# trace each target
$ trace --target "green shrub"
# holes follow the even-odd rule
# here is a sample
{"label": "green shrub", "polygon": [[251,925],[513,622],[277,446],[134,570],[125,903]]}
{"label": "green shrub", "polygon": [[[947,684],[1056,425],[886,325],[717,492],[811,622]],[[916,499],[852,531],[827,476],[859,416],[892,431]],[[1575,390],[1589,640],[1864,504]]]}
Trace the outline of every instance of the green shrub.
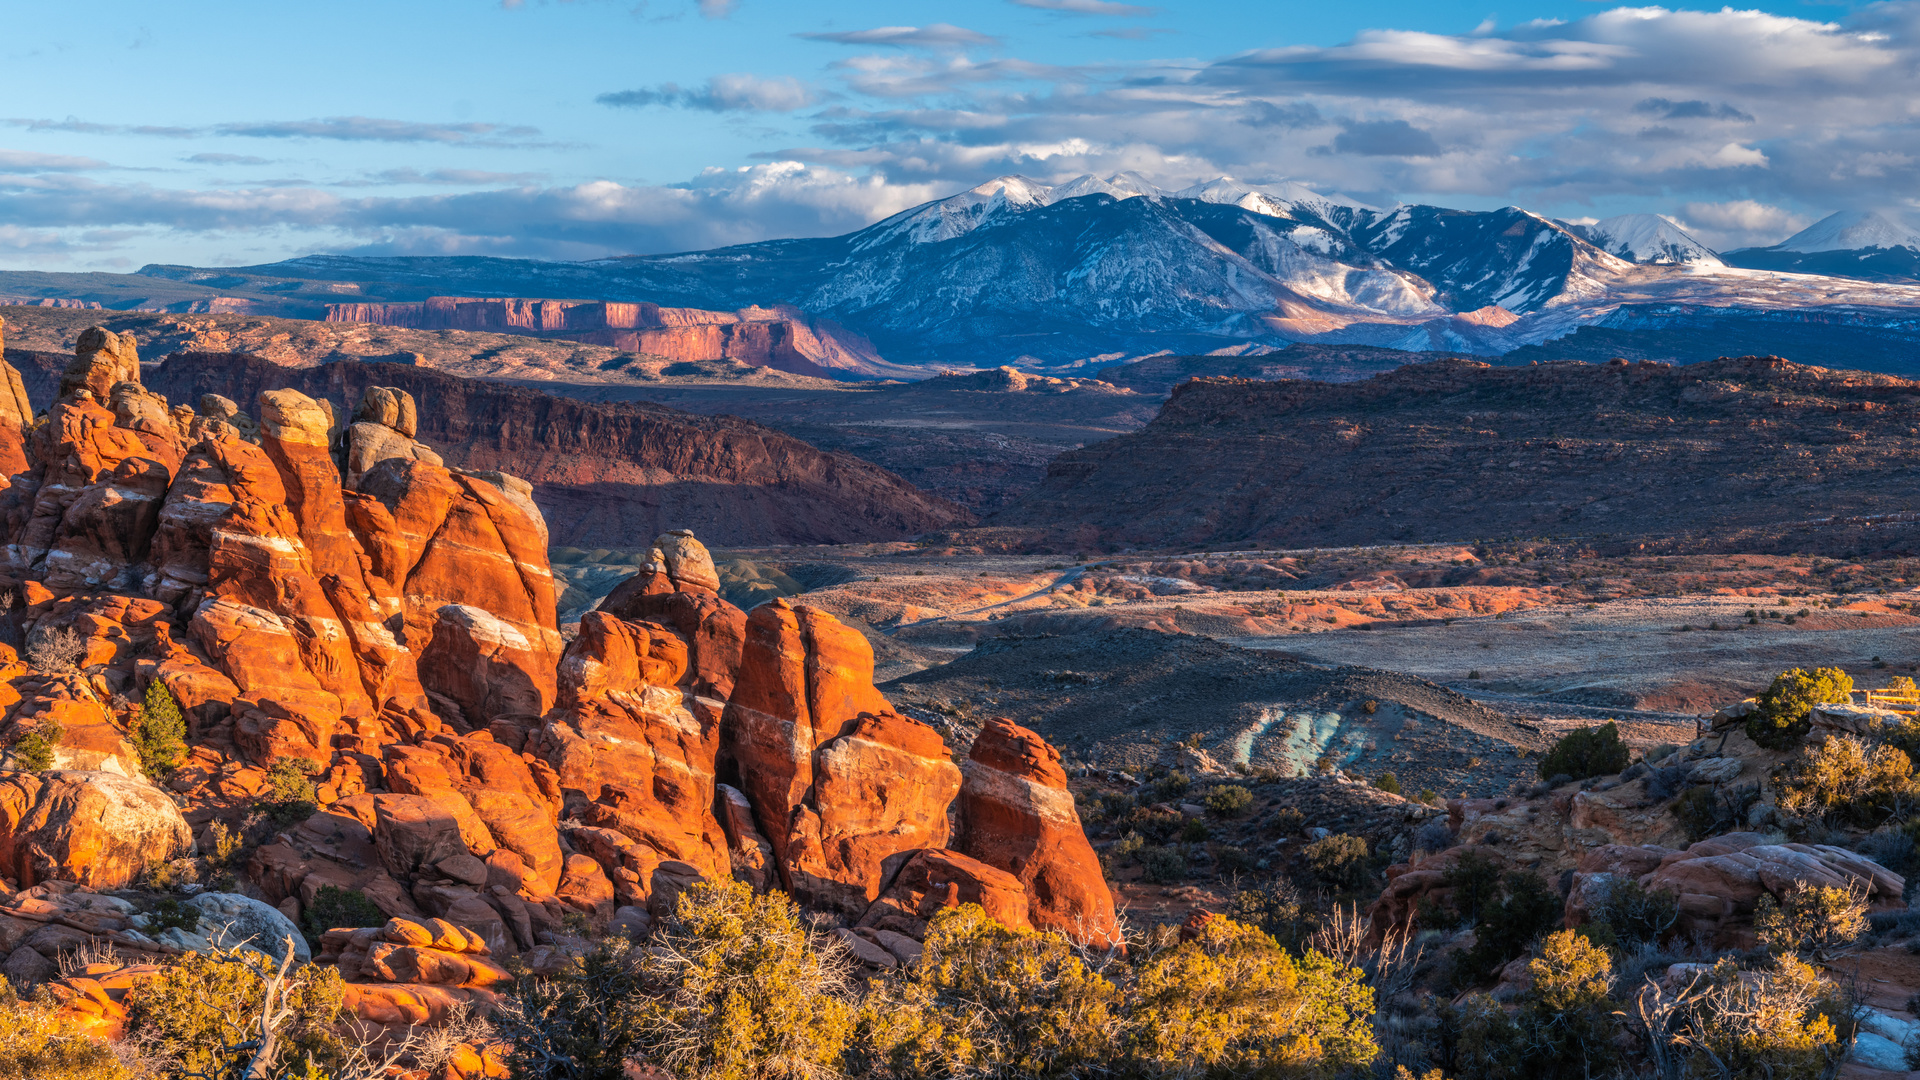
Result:
{"label": "green shrub", "polygon": [[1402,787],[1393,771],[1386,771],[1374,783],[1375,788],[1389,794],[1402,795]]}
{"label": "green shrub", "polygon": [[1191,779],[1183,772],[1176,770],[1153,782],[1144,794],[1148,794],[1153,802],[1170,802],[1178,799],[1185,795],[1191,785]]}
{"label": "green shrub", "polygon": [[1669,890],[1648,890],[1631,877],[1617,877],[1609,884],[1603,897],[1589,913],[1594,923],[1604,925],[1622,944],[1660,943],[1670,934],[1678,916],[1677,896]]}
{"label": "green shrub", "polygon": [[1331,1075],[1365,1068],[1379,1055],[1372,1033],[1373,993],[1363,973],[1310,950],[1297,960],[1267,934],[1229,919],[1215,918],[1200,929],[1195,939],[1141,961],[1137,968],[1126,1026],[1127,1058],[1139,1076],[1250,1076]]}
{"label": "green shrub", "polygon": [[1609,998],[1611,963],[1608,953],[1577,932],[1562,930],[1546,937],[1539,956],[1528,965],[1534,983],[1521,997],[1518,1010],[1510,1015],[1487,996],[1475,993],[1458,1005],[1441,1006],[1439,1032],[1443,1056],[1456,1075],[1483,1080],[1555,1080],[1606,1075],[1617,1056],[1612,1043],[1614,1002]]}
{"label": "green shrub", "polygon": [[1498,867],[1478,851],[1466,850],[1459,855],[1453,865],[1442,872],[1442,886],[1452,890],[1448,906],[1453,917],[1452,925],[1462,921],[1473,924],[1479,921],[1483,912],[1499,898],[1500,873]]}
{"label": "green shrub", "polygon": [[50,1001],[22,1001],[4,978],[0,976],[0,1076],[36,1080],[135,1080],[134,1073],[124,1066],[106,1043],[86,1035],[76,1017],[63,1013]]}
{"label": "green shrub", "polygon": [[360,891],[344,889],[331,885],[322,885],[302,914],[302,929],[309,942],[317,948],[321,936],[328,930],[338,928],[367,928],[384,926],[389,917]]}
{"label": "green shrub", "polygon": [[1853,1032],[1852,1008],[1841,993],[1810,966],[1789,955],[1777,957],[1771,969],[1744,970],[1730,958],[1719,961],[1706,978],[1695,984],[1695,997],[1675,1018],[1685,1075],[1782,1080],[1813,1080],[1834,1075],[1846,1056]]}
{"label": "green shrub", "polygon": [[[939,912],[930,922],[922,960],[902,980],[883,985],[862,1007],[850,1062],[856,1075],[899,1077],[965,1076],[1066,1077],[1112,1062],[1121,1004],[1119,987],[1088,968],[1071,944],[1061,935],[1008,928],[988,918],[980,907],[969,904]],[[798,1070],[765,1075],[799,1076]]]}
{"label": "green shrub", "polygon": [[263,806],[268,815],[281,825],[292,825],[307,819],[318,811],[316,790],[312,778],[319,770],[315,764],[305,759],[288,757],[281,757],[273,760],[268,770],[269,798]]}
{"label": "green shrub", "polygon": [[1243,816],[1251,807],[1254,800],[1252,792],[1244,787],[1233,785],[1217,785],[1208,789],[1203,798],[1203,803],[1208,812],[1223,818],[1233,818]]}
{"label": "green shrub", "polygon": [[1197,819],[1187,820],[1181,830],[1180,837],[1182,841],[1189,843],[1203,843],[1211,839],[1212,831],[1205,821]]}
{"label": "green shrub", "polygon": [[1629,747],[1621,740],[1616,723],[1610,722],[1599,727],[1577,729],[1560,738],[1541,760],[1538,767],[1538,775],[1545,780],[1564,775],[1577,780],[1621,772],[1629,763]]}
{"label": "green shrub", "polygon": [[186,724],[175,698],[160,680],[156,679],[149,684],[133,735],[143,773],[151,779],[163,779],[177,770],[186,753]]}
{"label": "green shrub", "polygon": [[32,731],[16,741],[13,747],[15,763],[21,771],[42,772],[52,768],[54,761],[54,751],[64,733],[64,728],[49,715],[37,721]]}
{"label": "green shrub", "polygon": [[1758,700],[1758,706],[1746,721],[1746,734],[1761,746],[1773,750],[1787,750],[1797,745],[1810,728],[1810,716],[1813,705],[1848,701],[1853,686],[1851,678],[1842,670],[1835,668],[1818,668],[1811,672],[1796,668],[1778,675]]}
{"label": "green shrub", "polygon": [[1188,865],[1186,857],[1175,848],[1154,846],[1143,848],[1138,854],[1138,860],[1143,869],[1146,880],[1158,884],[1165,884],[1180,880],[1186,876]]}
{"label": "green shrub", "polygon": [[781,893],[757,895],[742,882],[722,880],[697,883],[679,896],[674,916],[662,928],[653,947],[632,952],[651,996],[639,1002],[635,1020],[642,1054],[680,1076],[738,1080],[774,1075],[802,1076],[838,1067],[855,1018],[838,969],[824,959],[825,949],[801,923],[796,905]]}
{"label": "green shrub", "polygon": [[1794,881],[1777,902],[1771,895],[1763,895],[1758,902],[1754,918],[1756,936],[1760,944],[1775,951],[1820,954],[1852,944],[1865,933],[1869,925],[1867,895],[1865,889],[1815,885]]}
{"label": "green shrub", "polygon": [[1254,926],[1275,939],[1292,952],[1299,953],[1315,928],[1316,917],[1304,903],[1299,891],[1293,884],[1282,879],[1275,879],[1261,888],[1239,891],[1231,901],[1229,911],[1234,919]]}
{"label": "green shrub", "polygon": [[157,900],[152,911],[147,913],[150,921],[148,929],[156,933],[171,928],[177,928],[190,933],[197,931],[200,920],[199,909],[187,905],[174,897],[162,897]]}
{"label": "green shrub", "polygon": [[1868,746],[1850,735],[1835,735],[1816,747],[1808,747],[1785,769],[1777,782],[1779,810],[1793,817],[1869,829],[1906,815],[1920,794],[1909,755],[1891,745]]}
{"label": "green shrub", "polygon": [[1363,837],[1344,834],[1334,834],[1307,846],[1304,853],[1309,868],[1315,876],[1329,885],[1343,889],[1359,888],[1367,882],[1368,847]]}
{"label": "green shrub", "polygon": [[[257,1037],[268,984],[265,956],[237,951],[185,955],[127,994],[128,1032],[142,1040],[162,1065],[165,1076],[238,1076],[254,1051],[248,1044]],[[335,1027],[345,988],[336,968],[308,964],[291,969],[279,1001],[291,1014],[279,1028],[283,1064],[310,1059],[326,1069],[341,1061],[346,1050]]]}
{"label": "green shrub", "polygon": [[1536,938],[1552,929],[1563,918],[1563,905],[1558,895],[1538,875],[1518,871],[1505,874],[1501,880],[1503,896],[1483,908],[1475,932],[1475,945],[1459,957],[1455,980],[1462,986],[1475,984],[1493,973],[1495,969],[1524,954]]}

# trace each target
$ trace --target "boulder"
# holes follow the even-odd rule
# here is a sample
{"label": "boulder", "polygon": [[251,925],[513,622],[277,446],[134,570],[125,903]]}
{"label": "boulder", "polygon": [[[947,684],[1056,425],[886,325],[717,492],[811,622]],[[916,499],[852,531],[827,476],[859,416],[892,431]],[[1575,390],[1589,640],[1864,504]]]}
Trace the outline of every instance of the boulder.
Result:
{"label": "boulder", "polygon": [[200,915],[200,932],[216,946],[226,950],[247,945],[273,956],[276,961],[284,958],[287,942],[291,940],[295,961],[308,964],[312,958],[310,948],[300,929],[284,913],[261,901],[240,894],[210,892],[194,895],[185,904]]}
{"label": "boulder", "polygon": [[938,731],[892,712],[857,716],[848,731],[822,744],[814,753],[812,801],[795,812],[785,868],[790,887],[798,898],[859,915],[878,897],[884,860],[905,849],[946,847],[949,839],[947,808],[961,788],[960,769],[955,766]]}
{"label": "boulder", "polygon": [[140,384],[140,370],[136,339],[131,333],[117,334],[102,327],[94,326],[82,331],[77,340],[74,358],[62,375],[57,396],[64,398],[81,389],[88,390],[96,401],[107,402],[115,384],[125,382]]}
{"label": "boulder", "polygon": [[858,921],[857,927],[897,932],[917,941],[925,940],[926,922],[941,910],[969,903],[980,905],[987,915],[1006,926],[1018,929],[1034,929],[1028,915],[1026,890],[1014,876],[952,850],[926,849],[895,854],[888,862],[881,894]]}
{"label": "boulder", "polygon": [[1111,892],[1079,820],[1058,751],[1038,735],[1003,718],[991,719],[977,736],[963,768],[965,779],[960,792],[961,837],[957,849],[1013,875],[1026,887],[1033,925],[1063,933],[1082,944],[1113,948],[1121,943]]}
{"label": "boulder", "polygon": [[148,783],[109,772],[56,771],[40,774],[0,773],[0,875],[15,880],[23,888],[47,881],[70,881],[90,890],[116,889],[128,885],[153,862],[170,860],[191,849],[194,835],[180,811],[165,793]]}

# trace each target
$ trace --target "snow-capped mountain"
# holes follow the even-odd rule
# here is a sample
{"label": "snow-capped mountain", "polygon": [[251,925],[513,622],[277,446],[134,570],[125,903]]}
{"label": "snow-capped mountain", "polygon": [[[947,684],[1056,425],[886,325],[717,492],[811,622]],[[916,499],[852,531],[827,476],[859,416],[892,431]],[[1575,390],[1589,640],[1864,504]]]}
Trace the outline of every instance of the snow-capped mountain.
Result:
{"label": "snow-capped mountain", "polygon": [[[1897,328],[1920,338],[1920,286],[1874,282],[1893,256],[1920,259],[1914,248],[1811,253],[1761,248],[1773,260],[1854,260],[1847,278],[1764,272],[1806,266],[1761,266],[1713,253],[1666,219],[1639,214],[1582,227],[1555,222],[1517,207],[1472,212],[1416,204],[1382,208],[1296,183],[1250,184],[1224,177],[1169,191],[1131,173],[1054,184],[1008,175],[838,237],[770,241],[708,251],[563,264],[473,257],[392,259],[311,257],[273,266],[218,270],[222,282],[261,281],[261,299],[286,304],[295,279],[363,282],[362,294],[574,297],[720,309],[784,303],[867,336],[891,364],[928,369],[1007,365],[1054,371],[1158,352],[1236,351],[1306,341],[1499,354],[1595,324],[1622,327],[1713,311],[1714,317],[1801,318],[1812,308],[1826,324]],[[1829,230],[1841,240],[1895,236],[1874,224],[1846,218]],[[206,276],[213,271],[153,266],[141,274]]]}
{"label": "snow-capped mountain", "polygon": [[1638,264],[1695,264],[1709,266],[1726,265],[1717,254],[1667,217],[1653,214],[1630,214],[1607,218],[1590,224],[1573,227],[1573,231],[1608,253]]}
{"label": "snow-capped mountain", "polygon": [[1728,264],[1740,267],[1905,282],[1920,280],[1920,233],[1873,211],[1842,211],[1830,215],[1774,246],[1731,251],[1723,257]]}
{"label": "snow-capped mountain", "polygon": [[1773,250],[1806,253],[1902,248],[1920,249],[1920,234],[1873,211],[1843,211],[1832,214],[1775,246]]}

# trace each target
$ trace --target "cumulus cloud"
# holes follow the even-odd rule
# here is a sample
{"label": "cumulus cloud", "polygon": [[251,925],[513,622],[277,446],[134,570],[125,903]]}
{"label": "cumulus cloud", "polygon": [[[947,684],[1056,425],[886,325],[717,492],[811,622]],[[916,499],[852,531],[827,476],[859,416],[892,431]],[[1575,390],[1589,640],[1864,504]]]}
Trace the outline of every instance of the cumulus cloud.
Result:
{"label": "cumulus cloud", "polygon": [[1685,205],[1680,225],[1710,246],[1723,251],[1755,246],[1771,246],[1812,224],[1812,218],[1779,207],[1748,199],[1720,202],[1690,202]]}
{"label": "cumulus cloud", "polygon": [[614,107],[637,108],[652,106],[669,106],[717,112],[741,111],[788,112],[809,106],[817,100],[814,91],[798,79],[789,76],[766,78],[742,73],[713,76],[703,88],[683,88],[671,82],[651,88],[604,93],[594,99],[600,104]]}
{"label": "cumulus cloud", "polygon": [[702,17],[710,19],[723,19],[729,17],[737,5],[737,0],[697,0],[698,9]]}
{"label": "cumulus cloud", "polygon": [[904,26],[889,26],[856,31],[795,34],[799,38],[847,45],[940,48],[991,45],[998,42],[999,38],[945,23],[935,23],[924,27]]}

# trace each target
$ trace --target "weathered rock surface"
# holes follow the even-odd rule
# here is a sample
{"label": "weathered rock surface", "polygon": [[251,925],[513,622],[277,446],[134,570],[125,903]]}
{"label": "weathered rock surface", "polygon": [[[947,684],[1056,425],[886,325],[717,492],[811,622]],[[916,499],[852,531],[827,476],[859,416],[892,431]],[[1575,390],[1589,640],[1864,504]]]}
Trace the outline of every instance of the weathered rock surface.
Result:
{"label": "weathered rock surface", "polygon": [[107,772],[51,772],[42,774],[0,773],[0,874],[24,887],[51,880],[73,881],[93,891],[124,887],[147,869],[150,862],[168,860],[191,848],[193,835],[182,814],[167,795],[146,782]]}
{"label": "weathered rock surface", "polygon": [[149,376],[154,388],[175,400],[192,401],[209,392],[252,403],[265,390],[288,388],[332,401],[344,416],[375,385],[408,393],[419,403],[417,439],[430,445],[450,466],[474,473],[500,471],[528,479],[558,544],[621,546],[685,526],[726,545],[836,543],[899,539],[970,521],[966,510],[925,494],[890,472],[847,455],[826,453],[766,426],[730,417],[711,417],[647,404],[595,404],[446,375],[429,369],[386,363],[343,363],[295,369],[239,354],[189,352],[174,356]]}
{"label": "weathered rock surface", "polygon": [[959,849],[987,864],[1013,874],[1029,892],[1030,918],[1038,928],[1059,931],[1078,941],[1118,946],[1120,939],[1112,895],[1079,820],[1058,751],[1033,732],[998,717],[989,721],[977,736],[965,764],[960,809],[963,831]]}

